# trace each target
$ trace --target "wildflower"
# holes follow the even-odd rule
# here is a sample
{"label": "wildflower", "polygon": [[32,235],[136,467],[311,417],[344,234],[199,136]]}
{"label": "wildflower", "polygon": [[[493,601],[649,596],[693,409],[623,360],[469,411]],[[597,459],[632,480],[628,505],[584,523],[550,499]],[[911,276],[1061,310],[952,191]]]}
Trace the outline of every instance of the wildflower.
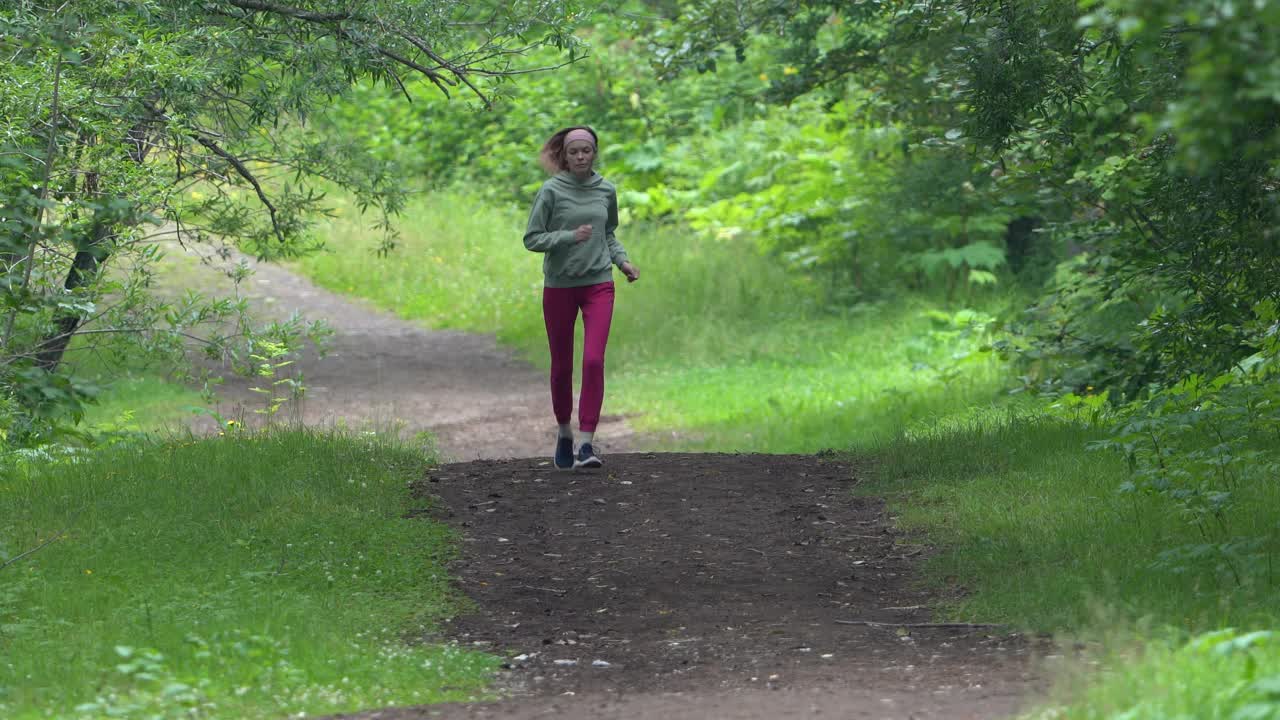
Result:
{"label": "wildflower", "polygon": [[92,575],[93,573],[94,572],[90,569],[85,569],[84,572],[87,575]]}
{"label": "wildflower", "polygon": [[768,82],[769,78],[767,74],[766,73],[762,73],[759,75],[759,79],[763,82]]}
{"label": "wildflower", "polygon": [[797,74],[798,70],[793,66],[788,65],[783,68],[783,74],[788,76]]}

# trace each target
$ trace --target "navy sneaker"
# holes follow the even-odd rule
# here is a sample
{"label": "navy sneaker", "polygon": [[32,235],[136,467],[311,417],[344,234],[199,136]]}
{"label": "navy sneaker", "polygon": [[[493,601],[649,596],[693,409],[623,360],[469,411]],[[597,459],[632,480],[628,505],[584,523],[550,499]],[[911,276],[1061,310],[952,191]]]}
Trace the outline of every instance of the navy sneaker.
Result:
{"label": "navy sneaker", "polygon": [[596,456],[590,443],[583,443],[580,447],[576,459],[573,464],[574,469],[583,468],[600,468],[603,464],[600,458]]}
{"label": "navy sneaker", "polygon": [[560,437],[557,441],[554,457],[554,464],[557,469],[564,470],[574,469],[575,465],[575,460],[573,452],[573,442],[572,438],[564,437]]}

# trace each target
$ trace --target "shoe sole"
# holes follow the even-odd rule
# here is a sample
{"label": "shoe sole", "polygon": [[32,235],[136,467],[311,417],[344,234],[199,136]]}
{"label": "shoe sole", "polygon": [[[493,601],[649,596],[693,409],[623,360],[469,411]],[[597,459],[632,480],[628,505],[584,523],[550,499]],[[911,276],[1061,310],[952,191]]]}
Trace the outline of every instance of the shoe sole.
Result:
{"label": "shoe sole", "polygon": [[586,460],[575,460],[573,468],[578,469],[586,468],[589,469],[594,469],[602,467],[602,462],[599,458],[593,457]]}

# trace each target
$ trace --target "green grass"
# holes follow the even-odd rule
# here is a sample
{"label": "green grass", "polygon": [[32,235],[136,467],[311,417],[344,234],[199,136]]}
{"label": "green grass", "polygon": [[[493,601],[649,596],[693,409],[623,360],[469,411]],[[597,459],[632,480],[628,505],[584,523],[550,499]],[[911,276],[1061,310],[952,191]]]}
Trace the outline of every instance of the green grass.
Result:
{"label": "green grass", "polygon": [[[155,432],[185,428],[195,409],[210,405],[193,384],[176,380],[171,358],[141,356],[137,348],[113,343],[109,336],[79,336],[73,338],[61,367],[78,381],[98,389],[94,400],[86,405],[83,426],[92,432]],[[223,271],[229,263],[219,262],[211,266],[202,265],[197,256],[174,243],[169,243],[154,269],[156,274],[150,288],[157,296],[174,301],[192,291],[198,291],[208,297],[231,298],[236,288]],[[210,327],[185,328],[196,335],[208,335]],[[113,267],[111,271],[121,275],[124,271]]]}
{"label": "green grass", "polygon": [[1202,635],[1185,642],[1162,631],[1154,638],[1127,632],[1110,640],[1099,656],[1088,655],[1086,663],[1072,662],[1061,672],[1056,700],[1026,715],[1027,720],[1163,720],[1186,718],[1200,720],[1269,720],[1280,716],[1280,634],[1264,631],[1249,633],[1223,629]]}
{"label": "green grass", "polygon": [[95,451],[76,462],[30,463],[0,478],[0,548],[10,557],[56,536],[62,539],[0,571],[0,715],[9,718],[78,717],[175,717],[199,707],[211,717],[254,718],[465,698],[481,691],[493,662],[486,656],[439,645],[404,643],[405,637],[420,637],[459,606],[444,571],[453,543],[444,525],[405,515],[419,509],[409,504],[405,483],[419,476],[430,459],[419,451],[373,437],[282,431],[259,435],[124,445]]}
{"label": "green grass", "polygon": [[192,416],[193,408],[208,405],[199,393],[185,385],[165,379],[162,375],[127,369],[120,374],[101,375],[93,378],[104,385],[95,402],[86,406],[84,424],[91,429],[125,431],[153,431],[176,427]]}
{"label": "green grass", "polygon": [[949,616],[995,621],[1040,631],[1081,630],[1103,623],[1144,621],[1194,632],[1225,626],[1264,627],[1280,619],[1280,578],[1271,564],[1280,564],[1280,486],[1262,483],[1238,487],[1234,503],[1224,516],[1225,536],[1263,539],[1259,554],[1235,561],[1243,576],[1238,583],[1219,555],[1172,562],[1160,560],[1163,551],[1205,543],[1198,529],[1180,515],[1170,499],[1161,495],[1117,492],[1128,476],[1124,460],[1111,452],[1084,452],[1085,443],[1102,435],[1081,422],[1009,409],[969,412],[946,421],[919,425],[874,453],[875,478],[859,492],[888,497],[903,529],[919,531],[945,550],[926,565],[929,580],[940,588],[964,589],[947,606]]}
{"label": "green grass", "polygon": [[[1155,627],[1175,638],[1226,626],[1249,628],[1273,627],[1280,616],[1280,590],[1270,566],[1280,553],[1280,489],[1273,484],[1238,488],[1224,535],[1263,539],[1239,582],[1214,555],[1163,561],[1161,553],[1206,542],[1165,497],[1117,492],[1129,475],[1121,457],[1083,449],[1105,431],[1080,419],[1047,413],[1041,403],[1000,399],[1006,368],[975,351],[982,339],[966,331],[965,318],[919,299],[849,311],[818,307],[808,299],[818,295],[748,247],[696,241],[678,228],[628,226],[619,233],[642,272],[640,283],[620,286],[610,347],[606,411],[628,413],[632,424],[686,448],[799,453],[828,448],[852,450],[871,476],[859,492],[887,497],[900,525],[941,549],[926,565],[925,579],[946,597],[941,614],[959,619],[1002,622],[1018,628],[1105,637],[1116,628]],[[484,208],[461,196],[439,194],[411,208],[402,222],[403,242],[391,259],[374,256],[375,243],[349,215],[329,228],[331,252],[305,260],[300,266],[320,283],[435,327],[491,332],[543,368],[547,357],[539,307],[540,259],[522,248],[523,208]],[[1080,689],[1042,717],[1229,717],[1220,688],[1240,681],[1241,658],[1206,660],[1170,641],[1148,643],[1145,658],[1132,672],[1118,658],[1138,644],[1130,636],[1107,662],[1117,663],[1088,693]]]}
{"label": "green grass", "polygon": [[[605,412],[628,414],[634,426],[667,439],[670,445],[703,449],[797,452],[862,445],[893,435],[904,422],[946,413],[975,402],[989,402],[1002,382],[1000,365],[973,354],[963,366],[953,356],[973,351],[977,341],[924,301],[851,310],[819,307],[810,299],[818,295],[773,261],[740,244],[696,240],[687,229],[623,224],[619,234],[642,273],[641,281],[629,285],[620,278],[609,348]],[[489,208],[461,195],[435,194],[412,206],[401,219],[402,242],[389,258],[375,255],[376,241],[348,205],[326,231],[329,251],[302,261],[298,267],[327,288],[366,299],[401,316],[434,327],[490,332],[541,368],[548,362],[541,310],[541,256],[526,251],[521,243],[526,209],[514,207]]]}

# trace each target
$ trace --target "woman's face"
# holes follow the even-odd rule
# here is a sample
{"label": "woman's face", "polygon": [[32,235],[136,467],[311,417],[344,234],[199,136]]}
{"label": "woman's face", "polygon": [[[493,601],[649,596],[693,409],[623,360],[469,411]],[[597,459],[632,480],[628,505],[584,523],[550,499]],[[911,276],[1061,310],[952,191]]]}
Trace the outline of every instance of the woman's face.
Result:
{"label": "woman's face", "polygon": [[596,153],[595,148],[590,142],[583,140],[574,140],[566,145],[565,152],[568,168],[573,174],[584,177],[591,174]]}

